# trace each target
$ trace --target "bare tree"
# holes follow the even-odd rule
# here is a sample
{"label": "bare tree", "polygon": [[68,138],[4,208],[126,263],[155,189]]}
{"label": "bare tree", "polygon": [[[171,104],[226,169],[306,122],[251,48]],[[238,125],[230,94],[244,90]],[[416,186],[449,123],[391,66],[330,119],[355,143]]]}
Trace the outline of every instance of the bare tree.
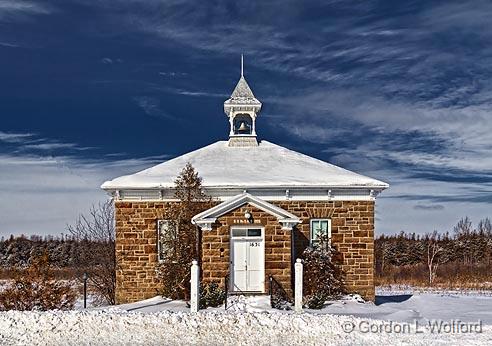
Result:
{"label": "bare tree", "polygon": [[477,228],[478,230],[483,232],[484,233],[488,236],[492,236],[492,224],[490,219],[489,218],[485,218],[485,219],[480,220],[477,226]]}
{"label": "bare tree", "polygon": [[426,237],[424,240],[426,242],[427,254],[427,264],[429,276],[429,285],[432,285],[436,276],[438,266],[443,262],[442,254],[444,249],[439,243],[439,237],[437,231],[434,231],[432,235]]}
{"label": "bare tree", "polygon": [[115,236],[115,225],[113,201],[109,200],[105,202],[93,205],[87,215],[80,215],[74,225],[67,225],[68,231],[80,242],[91,243],[90,246],[81,246],[81,251],[77,254],[76,263],[77,270],[80,277],[84,271],[89,275],[89,283],[97,296],[111,305],[115,305],[116,267]]}

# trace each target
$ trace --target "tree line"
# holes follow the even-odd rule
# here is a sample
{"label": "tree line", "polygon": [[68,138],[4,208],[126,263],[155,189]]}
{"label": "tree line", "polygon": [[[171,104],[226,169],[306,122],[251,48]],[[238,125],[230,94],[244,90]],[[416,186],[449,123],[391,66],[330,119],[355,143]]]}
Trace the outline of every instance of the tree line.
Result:
{"label": "tree line", "polygon": [[79,258],[85,257],[85,253],[90,253],[94,247],[100,246],[98,241],[87,239],[79,239],[75,236],[68,236],[62,235],[58,237],[33,235],[29,237],[22,235],[16,237],[12,235],[8,238],[0,237],[0,268],[5,269],[14,268],[27,268],[37,258],[46,253],[48,254],[50,263],[57,268],[74,268],[81,265]]}
{"label": "tree line", "polygon": [[419,277],[419,271],[425,270],[428,284],[433,284],[438,274],[449,277],[453,272],[456,277],[462,279],[471,274],[470,269],[475,272],[479,271],[482,276],[490,275],[489,267],[492,259],[492,225],[489,218],[482,219],[474,226],[469,218],[465,217],[456,224],[451,232],[440,233],[436,231],[423,235],[402,232],[396,235],[383,235],[375,239],[375,249],[376,273],[379,278],[387,278],[392,275],[392,281],[397,281],[407,276]]}

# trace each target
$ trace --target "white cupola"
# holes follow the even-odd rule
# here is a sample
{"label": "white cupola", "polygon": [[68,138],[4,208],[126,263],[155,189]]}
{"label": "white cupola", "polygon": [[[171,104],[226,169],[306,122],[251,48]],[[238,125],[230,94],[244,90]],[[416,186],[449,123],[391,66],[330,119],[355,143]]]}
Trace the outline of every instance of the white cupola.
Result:
{"label": "white cupola", "polygon": [[241,56],[241,76],[230,98],[224,102],[224,112],[229,118],[230,125],[229,142],[229,146],[257,146],[258,144],[256,137],[256,118],[262,106],[261,102],[256,99],[245,78],[244,77],[244,71],[243,56]]}

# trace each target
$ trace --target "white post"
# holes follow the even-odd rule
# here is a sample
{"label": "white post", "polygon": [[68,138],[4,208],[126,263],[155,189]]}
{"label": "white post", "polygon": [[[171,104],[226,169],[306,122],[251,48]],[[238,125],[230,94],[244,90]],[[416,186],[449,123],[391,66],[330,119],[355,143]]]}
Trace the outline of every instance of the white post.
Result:
{"label": "white post", "polygon": [[303,286],[303,265],[301,259],[297,259],[294,268],[295,266],[295,312],[302,312]]}
{"label": "white post", "polygon": [[191,295],[190,304],[191,312],[194,313],[198,312],[199,308],[199,297],[200,293],[199,292],[199,274],[200,276],[198,262],[195,260],[192,261],[191,272],[191,281],[190,279],[191,287]]}

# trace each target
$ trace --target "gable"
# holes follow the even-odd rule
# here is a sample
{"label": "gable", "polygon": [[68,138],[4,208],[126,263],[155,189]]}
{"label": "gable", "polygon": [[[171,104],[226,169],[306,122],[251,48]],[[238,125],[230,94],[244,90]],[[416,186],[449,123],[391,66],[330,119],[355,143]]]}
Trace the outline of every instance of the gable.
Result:
{"label": "gable", "polygon": [[302,221],[295,215],[283,209],[257,197],[245,192],[219,204],[203,212],[196,215],[192,218],[192,223],[199,226],[203,230],[212,230],[212,224],[220,217],[246,204],[249,204],[277,218],[277,219],[282,225],[282,229],[287,230],[291,230],[293,226],[294,226]]}

